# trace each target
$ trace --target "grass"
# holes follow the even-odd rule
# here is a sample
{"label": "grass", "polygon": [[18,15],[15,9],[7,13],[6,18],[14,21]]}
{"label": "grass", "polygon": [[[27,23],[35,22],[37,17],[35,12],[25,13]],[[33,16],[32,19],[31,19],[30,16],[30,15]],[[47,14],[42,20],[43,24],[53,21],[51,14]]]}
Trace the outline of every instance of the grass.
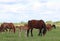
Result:
{"label": "grass", "polygon": [[60,28],[58,27],[55,29],[50,30],[52,31],[47,31],[46,36],[41,36],[43,37],[39,36],[38,35],[38,30],[36,29],[33,30],[33,35],[35,36],[31,37],[32,36],[26,37],[24,36],[24,32],[21,33],[21,37],[19,37],[18,32],[17,30],[15,34],[11,32],[10,33],[8,32],[4,32],[0,33],[0,41],[60,41]]}

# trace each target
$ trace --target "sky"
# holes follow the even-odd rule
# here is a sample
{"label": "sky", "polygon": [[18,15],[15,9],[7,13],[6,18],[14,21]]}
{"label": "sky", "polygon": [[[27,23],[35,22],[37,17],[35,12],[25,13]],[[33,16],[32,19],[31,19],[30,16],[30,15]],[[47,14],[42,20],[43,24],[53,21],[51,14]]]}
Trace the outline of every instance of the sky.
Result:
{"label": "sky", "polygon": [[27,22],[29,20],[36,19],[37,20],[41,20],[41,19],[45,21],[51,20],[52,21],[59,21],[60,19],[60,0],[0,0],[0,22],[23,22],[21,21]]}

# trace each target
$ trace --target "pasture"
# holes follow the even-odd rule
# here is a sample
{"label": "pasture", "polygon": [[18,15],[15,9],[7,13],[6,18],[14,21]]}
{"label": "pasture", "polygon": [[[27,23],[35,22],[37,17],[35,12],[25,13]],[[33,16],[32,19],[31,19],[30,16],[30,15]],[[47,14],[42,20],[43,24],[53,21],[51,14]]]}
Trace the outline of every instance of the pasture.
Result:
{"label": "pasture", "polygon": [[[38,36],[38,30],[36,29],[33,30],[33,36],[32,38],[29,34],[29,37],[25,37],[25,33],[23,32],[22,31],[20,38],[19,35],[18,29],[17,29],[15,34],[11,32],[10,33],[8,32],[4,32],[0,33],[0,41],[60,41],[60,27],[56,26],[58,27],[55,29],[50,30],[52,31],[47,31],[46,36]],[[15,23],[15,25],[16,25],[16,24]]]}

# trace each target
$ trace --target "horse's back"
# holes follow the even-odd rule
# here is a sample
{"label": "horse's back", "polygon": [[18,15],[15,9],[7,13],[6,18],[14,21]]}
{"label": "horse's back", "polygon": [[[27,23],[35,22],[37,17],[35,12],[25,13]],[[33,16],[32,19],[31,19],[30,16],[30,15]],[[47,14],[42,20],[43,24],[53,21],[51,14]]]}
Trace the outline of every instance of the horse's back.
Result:
{"label": "horse's back", "polygon": [[42,20],[29,20],[28,22],[28,26],[31,28],[35,28],[39,29],[40,28],[44,25],[45,25],[44,21]]}
{"label": "horse's back", "polygon": [[8,27],[13,27],[15,25],[12,23],[2,23],[1,26],[2,27],[4,28],[5,26],[5,28],[7,27],[10,28]]}

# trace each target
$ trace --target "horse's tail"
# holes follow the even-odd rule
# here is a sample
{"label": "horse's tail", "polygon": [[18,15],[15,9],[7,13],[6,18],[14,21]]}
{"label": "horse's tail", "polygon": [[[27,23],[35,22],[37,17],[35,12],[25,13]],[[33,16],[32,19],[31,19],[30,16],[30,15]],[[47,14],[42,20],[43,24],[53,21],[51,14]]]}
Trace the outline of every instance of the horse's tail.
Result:
{"label": "horse's tail", "polygon": [[45,35],[47,31],[47,28],[45,23],[44,22],[43,29],[43,35]]}

